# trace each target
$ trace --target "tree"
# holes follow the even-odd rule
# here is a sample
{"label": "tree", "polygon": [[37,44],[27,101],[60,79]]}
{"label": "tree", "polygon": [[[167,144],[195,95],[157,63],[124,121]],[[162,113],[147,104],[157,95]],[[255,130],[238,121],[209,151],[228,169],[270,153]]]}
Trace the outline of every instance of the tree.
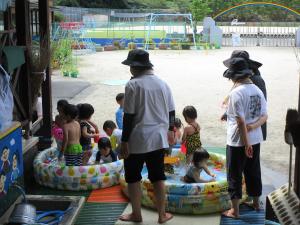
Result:
{"label": "tree", "polygon": [[190,7],[193,17],[196,23],[197,22],[202,21],[204,18],[205,17],[209,15],[212,11],[212,10],[209,6],[209,1],[207,0],[193,0]]}

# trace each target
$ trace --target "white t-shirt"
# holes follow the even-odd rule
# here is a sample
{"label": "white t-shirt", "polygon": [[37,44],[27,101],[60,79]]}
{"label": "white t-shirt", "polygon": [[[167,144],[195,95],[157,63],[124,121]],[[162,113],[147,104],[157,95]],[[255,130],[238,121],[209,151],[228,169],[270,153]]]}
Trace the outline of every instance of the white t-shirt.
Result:
{"label": "white t-shirt", "polygon": [[[233,89],[229,95],[229,99],[227,113],[227,145],[238,147],[245,146],[235,117],[240,117],[245,119],[245,124],[250,124],[255,122],[262,116],[267,114],[267,106],[265,98],[262,92],[256,85],[252,84],[243,84]],[[263,142],[263,137],[261,127],[258,128],[249,132],[248,133],[249,144],[253,145]]]}
{"label": "white t-shirt", "polygon": [[167,135],[169,124],[169,112],[175,110],[173,98],[169,86],[163,81],[156,76],[152,74],[152,71],[147,71],[147,74],[136,77],[127,83],[125,89],[124,113],[133,114],[135,115],[133,121],[133,129],[128,142],[130,153],[138,154],[145,153],[169,147]]}

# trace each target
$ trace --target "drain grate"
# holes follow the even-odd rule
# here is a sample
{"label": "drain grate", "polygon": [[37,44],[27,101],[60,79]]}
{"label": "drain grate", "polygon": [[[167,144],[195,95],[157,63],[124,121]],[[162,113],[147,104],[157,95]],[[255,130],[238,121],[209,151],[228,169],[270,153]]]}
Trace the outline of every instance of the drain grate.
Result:
{"label": "drain grate", "polygon": [[293,190],[291,190],[290,195],[289,197],[288,192],[288,184],[286,184],[268,195],[268,198],[277,217],[280,222],[280,224],[285,225],[299,225],[300,223],[300,210],[299,206],[300,202],[297,196]]}

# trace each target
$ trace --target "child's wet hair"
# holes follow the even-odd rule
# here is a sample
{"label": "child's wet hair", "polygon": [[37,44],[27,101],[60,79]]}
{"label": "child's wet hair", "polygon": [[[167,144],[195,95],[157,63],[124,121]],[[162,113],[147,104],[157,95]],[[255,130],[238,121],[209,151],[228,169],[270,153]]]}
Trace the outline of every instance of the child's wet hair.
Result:
{"label": "child's wet hair", "polygon": [[57,109],[59,107],[63,108],[67,105],[69,104],[67,100],[63,99],[60,99],[57,103]]}
{"label": "child's wet hair", "polygon": [[183,115],[185,119],[188,118],[192,119],[196,119],[197,117],[197,111],[195,107],[193,106],[186,106],[183,110]]}
{"label": "child's wet hair", "polygon": [[112,149],[111,143],[109,138],[105,137],[102,137],[98,142],[98,147],[99,151],[101,149],[105,149],[107,147],[111,149]]}
{"label": "child's wet hair", "polygon": [[85,104],[79,104],[77,105],[78,111],[78,118],[81,119],[89,119],[94,113],[94,109],[92,105],[87,103],[83,103]]}
{"label": "child's wet hair", "polygon": [[210,155],[209,154],[205,149],[201,147],[202,148],[197,149],[193,154],[193,162],[196,163],[200,162],[205,159],[209,159]]}
{"label": "child's wet hair", "polygon": [[176,128],[181,128],[182,127],[182,123],[180,119],[179,118],[175,118],[174,125]]}
{"label": "child's wet hair", "polygon": [[116,124],[111,120],[108,120],[104,122],[103,126],[103,130],[106,131],[108,129],[115,129],[116,128]]}
{"label": "child's wet hair", "polygon": [[72,104],[69,104],[64,107],[63,111],[66,116],[70,116],[72,118],[70,119],[75,119],[77,117],[78,113],[77,107],[76,106]]}
{"label": "child's wet hair", "polygon": [[119,93],[118,95],[117,93],[116,100],[117,102],[122,101],[120,100],[124,99],[125,95],[124,93]]}

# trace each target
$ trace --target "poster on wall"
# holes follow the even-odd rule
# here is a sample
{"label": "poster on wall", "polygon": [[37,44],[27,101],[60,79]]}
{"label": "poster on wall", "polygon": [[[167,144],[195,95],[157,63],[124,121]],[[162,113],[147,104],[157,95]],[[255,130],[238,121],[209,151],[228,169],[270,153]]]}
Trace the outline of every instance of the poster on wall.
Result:
{"label": "poster on wall", "polygon": [[15,201],[19,194],[15,189],[10,186],[15,182],[19,184],[19,185],[23,185],[23,158],[22,149],[21,132],[21,128],[16,128],[18,129],[13,130],[4,136],[0,136],[0,217],[7,209],[10,205],[12,203]]}

